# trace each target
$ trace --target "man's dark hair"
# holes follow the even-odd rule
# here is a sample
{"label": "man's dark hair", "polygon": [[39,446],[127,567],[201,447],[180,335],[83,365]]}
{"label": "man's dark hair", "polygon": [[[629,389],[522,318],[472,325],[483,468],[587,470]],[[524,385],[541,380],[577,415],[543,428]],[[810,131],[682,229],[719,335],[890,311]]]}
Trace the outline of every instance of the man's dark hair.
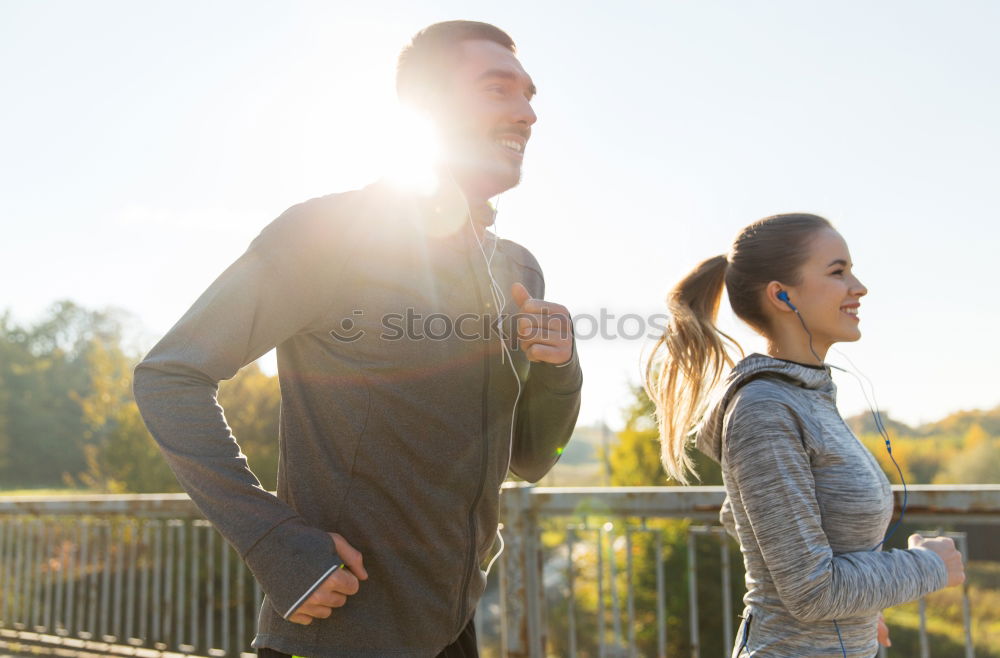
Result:
{"label": "man's dark hair", "polygon": [[396,82],[397,94],[401,101],[422,105],[431,97],[447,88],[449,70],[454,63],[458,44],[467,40],[486,40],[495,42],[515,53],[515,44],[509,35],[495,26],[482,22],[458,20],[433,24],[418,32],[398,56]]}

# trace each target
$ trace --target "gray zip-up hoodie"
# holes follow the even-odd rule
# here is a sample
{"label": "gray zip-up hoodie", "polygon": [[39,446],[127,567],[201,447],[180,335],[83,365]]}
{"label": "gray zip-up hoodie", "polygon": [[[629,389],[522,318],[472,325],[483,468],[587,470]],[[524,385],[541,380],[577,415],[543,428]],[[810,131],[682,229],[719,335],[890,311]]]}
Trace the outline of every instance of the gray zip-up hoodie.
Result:
{"label": "gray zip-up hoodie", "polygon": [[739,540],[746,567],[746,608],[733,655],[778,658],[857,656],[869,658],[877,652],[876,625],[879,610],[910,601],[946,586],[947,573],[943,561],[929,549],[872,551],[882,540],[892,515],[893,503],[890,485],[871,453],[853,435],[836,409],[836,390],[828,368],[810,367],[754,353],[738,363],[715,399],[697,435],[697,448],[721,464],[727,495],[721,517],[729,532]]}
{"label": "gray zip-up hoodie", "polygon": [[[509,469],[528,480],[537,480],[554,464],[573,429],[579,408],[582,377],[576,357],[565,367],[529,362],[522,351],[503,352],[487,318],[497,318],[486,262],[507,298],[506,317],[518,311],[508,291],[519,280],[535,298],[544,298],[544,281],[536,259],[522,246],[486,235],[484,250],[477,243],[464,204],[446,196],[420,199],[379,184],[357,191],[327,196],[295,206],[274,221],[210,287],[135,369],[134,390],[143,418],[177,476],[198,507],[238,551],[266,592],[254,645],[312,657],[433,657],[458,636],[469,620],[486,583],[480,565],[491,553],[497,527],[500,487]],[[277,345],[281,403],[277,497],[259,487],[216,402],[217,384]],[[369,580],[329,617],[302,627],[285,619],[339,562],[328,532],[337,532],[362,553]]]}

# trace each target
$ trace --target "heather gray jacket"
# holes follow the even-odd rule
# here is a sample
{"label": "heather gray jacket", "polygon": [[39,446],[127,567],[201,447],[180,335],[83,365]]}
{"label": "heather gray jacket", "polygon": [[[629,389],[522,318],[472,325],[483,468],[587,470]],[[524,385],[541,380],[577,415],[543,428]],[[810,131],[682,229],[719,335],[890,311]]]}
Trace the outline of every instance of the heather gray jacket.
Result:
{"label": "heather gray jacket", "polygon": [[836,619],[847,656],[871,657],[877,652],[876,625],[880,609],[913,600],[945,586],[947,574],[943,561],[929,549],[872,551],[882,541],[893,511],[891,488],[873,456],[854,436],[838,413],[830,368],[813,368],[753,353],[735,367],[697,435],[698,449],[721,463],[728,495],[721,520],[740,542],[746,568],[746,608],[733,655],[778,658],[843,656],[834,623]]}
{"label": "heather gray jacket", "polygon": [[[362,190],[315,199],[291,208],[263,231],[244,254],[225,271],[135,369],[134,392],[144,419],[185,490],[248,564],[266,594],[254,645],[306,656],[434,656],[457,637],[470,618],[486,583],[480,566],[491,553],[497,528],[499,488],[510,469],[527,480],[538,480],[556,461],[575,424],[582,379],[576,356],[567,368],[529,362],[519,350],[506,360],[485,316],[496,317],[483,255],[461,205],[450,199],[418,200],[378,184]],[[282,398],[277,498],[260,487],[216,403],[217,383],[276,346]],[[338,532],[362,553],[370,579],[329,618],[303,627],[284,620],[339,561],[327,532]],[[510,283],[520,280],[537,299],[545,295],[541,270],[532,255],[518,244],[488,237],[484,248],[513,314]],[[511,439],[512,412],[518,389],[511,362],[523,387]]]}

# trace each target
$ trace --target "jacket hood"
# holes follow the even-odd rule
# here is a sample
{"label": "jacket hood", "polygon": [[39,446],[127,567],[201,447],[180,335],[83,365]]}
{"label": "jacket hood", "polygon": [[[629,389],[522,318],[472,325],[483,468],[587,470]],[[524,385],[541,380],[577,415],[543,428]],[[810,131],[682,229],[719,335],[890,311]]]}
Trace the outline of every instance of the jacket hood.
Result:
{"label": "jacket hood", "polygon": [[724,383],[714,395],[703,421],[696,431],[695,440],[697,449],[717,462],[721,462],[722,450],[722,435],[725,415],[730,402],[742,386],[755,379],[766,377],[783,380],[793,385],[806,389],[822,391],[834,397],[836,388],[832,380],[830,367],[816,368],[755,353],[741,360],[728,375]]}

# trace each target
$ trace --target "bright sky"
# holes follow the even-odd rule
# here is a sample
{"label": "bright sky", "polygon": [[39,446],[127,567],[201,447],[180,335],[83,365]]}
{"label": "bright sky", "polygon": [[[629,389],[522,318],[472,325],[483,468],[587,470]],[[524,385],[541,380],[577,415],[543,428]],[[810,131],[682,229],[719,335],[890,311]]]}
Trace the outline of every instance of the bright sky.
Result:
{"label": "bright sky", "polygon": [[[394,56],[414,32],[429,23],[463,17],[495,23],[515,37],[522,62],[540,88],[535,107],[539,120],[526,153],[524,182],[501,199],[498,233],[529,246],[546,270],[548,297],[579,313],[656,313],[669,287],[701,259],[724,252],[740,226],[775,212],[806,211],[826,215],[840,228],[852,249],[856,271],[871,291],[861,309],[863,340],[841,348],[875,383],[879,405],[910,424],[935,419],[955,410],[997,406],[1000,310],[992,259],[1000,242],[997,190],[1000,173],[1000,3],[980,1],[718,2],[545,3],[521,1],[334,2],[39,2],[4,0],[0,9],[0,306],[29,323],[55,300],[69,298],[90,307],[119,306],[137,314],[153,343],[268,222],[287,207],[306,198],[361,186],[378,177],[398,138],[393,82]],[[586,381],[581,421],[619,424],[629,381],[637,381],[642,340],[580,340]],[[841,409],[849,415],[865,408],[856,382],[840,378]]]}

